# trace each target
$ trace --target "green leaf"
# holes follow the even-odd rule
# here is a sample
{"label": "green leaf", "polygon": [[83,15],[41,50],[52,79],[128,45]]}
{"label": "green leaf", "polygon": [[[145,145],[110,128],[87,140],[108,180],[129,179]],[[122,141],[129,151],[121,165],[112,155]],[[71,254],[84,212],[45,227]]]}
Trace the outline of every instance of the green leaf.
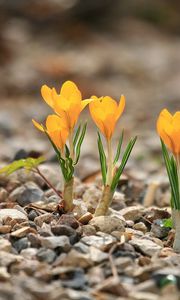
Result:
{"label": "green leaf", "polygon": [[99,155],[100,159],[101,169],[103,184],[106,185],[106,181],[107,169],[106,157],[103,146],[102,140],[99,132],[97,132],[98,134],[98,145]]}
{"label": "green leaf", "polygon": [[67,180],[65,181],[68,181],[73,177],[74,171],[73,161],[71,157],[70,157],[65,160],[66,164],[66,174]]}
{"label": "green leaf", "polygon": [[123,130],[121,135],[119,141],[118,145],[117,150],[113,164],[115,165],[113,166],[115,166],[119,159],[121,151],[122,144],[124,135],[124,130]]}
{"label": "green leaf", "polygon": [[19,169],[24,167],[24,159],[16,161],[15,161],[8,165],[0,169],[0,174],[1,174],[5,173],[7,176],[16,171]]}
{"label": "green leaf", "polygon": [[35,158],[37,159],[33,158],[29,157],[30,158],[24,159],[24,168],[28,170],[30,170],[37,167],[38,165],[45,161],[45,158],[43,157]]}
{"label": "green leaf", "polygon": [[169,219],[163,219],[162,221],[163,227],[169,228],[173,228],[173,225],[172,218],[167,218]]}
{"label": "green leaf", "polygon": [[81,124],[80,124],[77,129],[73,140],[73,143],[74,149],[76,145],[78,140],[81,129]]}
{"label": "green leaf", "polygon": [[70,156],[70,152],[68,147],[65,143],[65,154],[66,158],[69,158]]}
{"label": "green leaf", "polygon": [[81,147],[83,141],[85,136],[87,125],[87,123],[85,123],[80,134],[79,141],[78,139],[77,145],[75,151],[76,159],[75,157],[74,165],[76,165],[78,163],[80,155]]}
{"label": "green leaf", "polygon": [[21,159],[13,162],[10,164],[6,166],[1,169],[0,170],[0,174],[1,174],[5,173],[7,176],[22,168],[24,168],[29,171],[36,167],[44,161],[45,161],[45,159],[44,157],[40,157],[36,159],[34,158],[30,158],[30,157],[26,159]]}
{"label": "green leaf", "polygon": [[72,175],[74,171],[73,166],[70,166],[70,163],[67,161],[70,160],[70,153],[69,149],[66,144],[65,147],[65,153],[66,159],[62,158],[60,150],[58,149],[52,140],[46,130],[45,132],[48,138],[56,153],[60,166],[62,173],[63,176],[65,181],[67,181],[72,178]]}
{"label": "green leaf", "polygon": [[172,194],[171,200],[171,204],[172,208],[174,208],[178,210],[180,210],[180,199],[179,184],[178,173],[177,169],[176,162],[173,156],[170,156],[166,147],[163,141],[161,139],[162,151],[163,155],[167,172],[169,179],[171,190],[171,196]]}
{"label": "green leaf", "polygon": [[111,190],[114,192],[118,184],[119,179],[125,167],[132,150],[137,139],[137,137],[135,137],[135,138],[131,140],[127,146],[125,151],[123,155],[121,163],[115,175],[114,176],[111,186]]}
{"label": "green leaf", "polygon": [[59,162],[62,173],[65,181],[67,181],[67,176],[66,163],[64,159],[60,156],[58,158],[58,162]]}

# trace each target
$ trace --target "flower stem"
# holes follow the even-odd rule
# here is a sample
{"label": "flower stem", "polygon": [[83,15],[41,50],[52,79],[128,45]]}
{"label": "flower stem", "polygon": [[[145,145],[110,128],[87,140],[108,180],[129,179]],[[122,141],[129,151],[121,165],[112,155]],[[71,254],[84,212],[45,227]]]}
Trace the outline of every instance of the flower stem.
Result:
{"label": "flower stem", "polygon": [[106,185],[104,188],[102,196],[100,201],[96,209],[95,214],[96,218],[98,216],[106,215],[108,211],[108,209],[111,203],[113,195],[113,191],[112,193],[110,186]]}
{"label": "flower stem", "polygon": [[180,211],[178,210],[173,210],[174,223],[175,229],[175,237],[173,247],[174,251],[178,252],[179,254],[180,252]]}
{"label": "flower stem", "polygon": [[63,199],[64,201],[64,208],[65,212],[69,212],[72,211],[73,207],[73,190],[74,178],[71,178],[69,181],[64,183]]}
{"label": "flower stem", "polygon": [[106,184],[107,186],[111,186],[112,181],[113,177],[113,159],[112,148],[111,139],[110,139],[108,140],[107,141],[108,156],[107,171],[107,175]]}

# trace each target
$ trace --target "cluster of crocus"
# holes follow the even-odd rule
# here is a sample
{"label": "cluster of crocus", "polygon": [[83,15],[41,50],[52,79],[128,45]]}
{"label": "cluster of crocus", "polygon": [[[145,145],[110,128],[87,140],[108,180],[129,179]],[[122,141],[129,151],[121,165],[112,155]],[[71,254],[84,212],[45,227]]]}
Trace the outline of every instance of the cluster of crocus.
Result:
{"label": "cluster of crocus", "polygon": [[[171,201],[172,215],[173,225],[175,229],[175,238],[173,247],[175,251],[180,252],[180,110],[173,115],[170,114],[167,109],[163,109],[160,114],[158,118],[157,125],[157,130],[160,137],[161,138],[162,150],[163,155],[171,188]],[[172,155],[169,154],[167,148],[168,148]]]}
{"label": "cluster of crocus", "polygon": [[[130,140],[126,147],[121,159],[121,151],[124,135],[122,130],[116,150],[113,154],[112,141],[116,125],[124,110],[125,106],[125,98],[122,94],[118,105],[115,100],[108,96],[98,98],[93,95],[90,99],[82,100],[82,94],[74,83],[70,81],[66,81],[62,86],[59,95],[54,88],[50,89],[47,85],[42,86],[41,93],[43,98],[52,109],[55,112],[47,117],[45,126],[33,120],[33,123],[38,129],[46,134],[56,153],[62,172],[64,180],[63,203],[63,208],[65,212],[71,212],[73,209],[73,197],[74,169],[79,160],[80,156],[81,146],[85,136],[87,124],[76,127],[81,111],[89,104],[90,115],[98,128],[98,136],[97,141],[101,168],[103,187],[102,196],[97,205],[95,216],[107,215],[112,199],[121,175],[125,167],[130,155],[136,141],[136,137]],[[173,115],[170,114],[167,109],[163,109],[160,114],[157,121],[157,130],[161,139],[162,151],[169,179],[171,190],[171,204],[173,225],[175,229],[174,250],[180,253],[180,110]],[[0,170],[0,173],[6,173],[7,175],[23,167],[27,170],[33,170],[42,177],[51,188],[53,187],[40,171],[37,165],[42,162],[42,158],[36,159],[29,158],[16,161]],[[105,152],[101,134],[103,135],[106,142],[106,150]],[[59,195],[59,193],[54,187],[54,191]],[[121,164],[117,165],[120,159]]]}
{"label": "cluster of crocus", "polygon": [[[73,193],[74,171],[74,167],[78,162],[80,154],[81,146],[85,135],[86,129],[86,123],[81,128],[81,124],[75,132],[75,127],[77,123],[79,116],[81,112],[91,100],[82,100],[81,93],[77,87],[72,81],[67,81],[62,85],[59,95],[53,87],[52,89],[45,85],[43,85],[41,89],[41,93],[43,98],[50,107],[54,110],[55,114],[49,115],[46,120],[46,126],[40,124],[33,119],[33,123],[37,128],[45,133],[49,139],[57,155],[58,160],[61,168],[64,180],[64,190],[63,195],[64,205],[64,211],[71,211],[73,208]],[[68,147],[67,144],[67,140],[68,142]]]}
{"label": "cluster of crocus", "polygon": [[81,111],[89,104],[90,113],[95,123],[107,141],[107,147],[108,157],[106,157],[100,133],[98,131],[98,145],[101,167],[104,189],[99,203],[96,210],[95,215],[97,216],[106,214],[111,203],[113,195],[119,180],[136,140],[136,138],[130,141],[123,155],[120,166],[116,169],[116,165],[119,160],[123,138],[123,132],[121,135],[115,156],[113,159],[112,147],[111,143],[116,124],[124,110],[125,104],[125,99],[122,95],[118,106],[115,100],[108,96],[99,98],[93,95],[90,99],[82,100],[81,92],[73,82],[68,81],[63,84],[59,95],[54,88],[50,89],[47,85],[42,86],[41,93],[43,98],[50,107],[54,110],[55,114],[48,116],[46,120],[46,127],[33,120],[35,126],[46,134],[50,141],[57,155],[64,179],[64,190],[63,194],[64,208],[65,211],[71,211],[73,208],[73,185],[74,167],[79,160],[81,147],[86,131],[86,123],[81,129],[81,125],[75,130],[76,125]]}

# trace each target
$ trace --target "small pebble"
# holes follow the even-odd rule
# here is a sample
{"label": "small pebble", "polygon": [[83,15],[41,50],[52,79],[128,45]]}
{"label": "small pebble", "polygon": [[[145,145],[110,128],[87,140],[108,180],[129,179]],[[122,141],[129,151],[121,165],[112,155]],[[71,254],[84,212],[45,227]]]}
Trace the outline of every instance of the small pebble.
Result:
{"label": "small pebble", "polygon": [[40,248],[37,253],[36,255],[39,261],[44,261],[50,264],[53,263],[56,258],[56,254],[53,250],[45,248]]}
{"label": "small pebble", "polygon": [[133,229],[141,231],[144,233],[148,232],[147,231],[147,228],[145,224],[143,222],[139,222],[135,224],[134,223]]}
{"label": "small pebble", "polygon": [[22,237],[24,238],[18,239],[18,240],[13,242],[13,246],[17,251],[18,252],[19,252],[24,249],[28,248],[30,245],[29,241],[27,237]]}

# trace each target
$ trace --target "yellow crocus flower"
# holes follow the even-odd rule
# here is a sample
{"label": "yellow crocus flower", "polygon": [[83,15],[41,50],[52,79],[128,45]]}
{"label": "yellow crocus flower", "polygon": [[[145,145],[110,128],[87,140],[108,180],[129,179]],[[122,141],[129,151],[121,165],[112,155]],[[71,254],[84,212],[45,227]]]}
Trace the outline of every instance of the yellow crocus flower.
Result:
{"label": "yellow crocus flower", "polygon": [[41,89],[41,93],[43,98],[46,102],[57,114],[61,116],[66,120],[66,124],[69,130],[72,131],[77,122],[79,116],[81,112],[85,107],[91,100],[90,99],[84,100],[82,100],[82,96],[80,91],[74,82],[70,81],[66,81],[62,86],[60,92],[60,94],[57,93],[55,88],[50,89],[47,85],[43,85]]}
{"label": "yellow crocus flower", "polygon": [[163,141],[169,149],[175,156],[180,155],[180,111],[177,111],[173,116],[167,109],[163,109],[160,114],[157,121],[157,130],[159,135]]}
{"label": "yellow crocus flower", "polygon": [[90,113],[93,120],[97,126],[106,138],[108,140],[110,140],[113,134],[115,127],[116,123],[120,117],[124,110],[125,106],[125,97],[122,95],[120,98],[119,104],[113,99],[111,97],[107,96],[98,98],[99,97],[93,96],[90,98],[94,100],[89,104]]}
{"label": "yellow crocus flower", "polygon": [[32,120],[32,121],[35,127],[41,131],[43,132],[47,132],[47,133],[53,142],[59,150],[63,151],[64,147],[68,137],[69,132],[65,126],[65,123],[63,119],[56,115],[49,115],[46,120],[46,128],[43,128],[45,127],[37,122],[38,121]]}

